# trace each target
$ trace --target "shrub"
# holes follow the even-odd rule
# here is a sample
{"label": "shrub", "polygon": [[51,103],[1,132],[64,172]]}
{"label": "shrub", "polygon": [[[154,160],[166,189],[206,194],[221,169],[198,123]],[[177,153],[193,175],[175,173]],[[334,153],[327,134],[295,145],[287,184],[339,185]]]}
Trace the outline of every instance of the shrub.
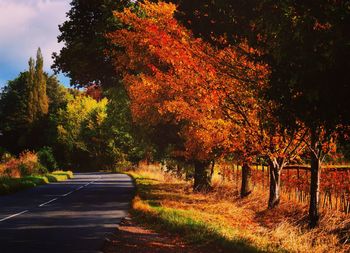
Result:
{"label": "shrub", "polygon": [[[17,178],[34,175],[44,175],[49,173],[46,166],[50,166],[50,168],[57,168],[57,164],[52,154],[51,148],[46,148],[41,150],[39,154],[29,151],[25,151],[20,154],[18,158],[10,156],[7,159],[0,163],[0,177]],[[66,174],[68,173],[67,177],[70,177],[72,173],[61,172]],[[43,164],[39,161],[44,161]]]}
{"label": "shrub", "polygon": [[44,147],[40,149],[37,154],[39,158],[40,163],[46,168],[48,169],[46,170],[52,171],[56,170],[58,167],[57,163],[53,154],[52,148],[50,147]]}
{"label": "shrub", "polygon": [[38,174],[43,174],[47,172],[47,169],[43,166],[40,163],[37,154],[33,152],[29,151],[25,151],[21,153],[18,159],[20,164],[19,163],[19,167],[21,174],[21,176],[31,175]]}
{"label": "shrub", "polygon": [[14,158],[11,158],[0,167],[2,167],[0,172],[3,176],[15,178],[19,178],[21,175],[20,166],[20,162],[18,159]]}

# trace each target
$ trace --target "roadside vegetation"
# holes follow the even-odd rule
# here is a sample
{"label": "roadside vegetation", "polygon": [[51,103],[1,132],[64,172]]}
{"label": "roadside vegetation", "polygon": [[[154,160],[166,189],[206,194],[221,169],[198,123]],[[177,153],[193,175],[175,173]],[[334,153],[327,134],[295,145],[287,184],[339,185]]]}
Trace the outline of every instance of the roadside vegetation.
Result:
{"label": "roadside vegetation", "polygon": [[18,178],[2,177],[0,177],[0,195],[4,195],[12,193],[37,186],[54,182],[64,181],[68,179],[73,178],[73,173],[70,171],[54,171],[51,173],[40,175],[36,175],[26,176]]}
{"label": "roadside vegetation", "polygon": [[0,194],[2,195],[12,193],[21,190],[52,182],[64,181],[73,177],[73,171],[65,171],[54,169],[50,169],[50,167],[45,167],[55,163],[49,149],[45,148],[43,151],[36,153],[28,151],[22,152],[18,157],[14,157],[7,153],[2,156],[0,164]]}
{"label": "roadside vegetation", "polygon": [[128,172],[135,180],[137,187],[137,194],[133,202],[132,217],[137,222],[162,232],[171,233],[180,236],[190,243],[199,247],[215,248],[220,252],[324,252],[348,252],[350,248],[346,242],[349,237],[348,228],[350,224],[350,218],[341,213],[327,210],[322,211],[322,217],[319,228],[312,230],[308,230],[307,213],[307,206],[294,201],[290,201],[283,194],[283,203],[275,209],[266,209],[267,196],[261,191],[256,191],[247,198],[241,199],[237,190],[232,183],[225,183],[216,172],[213,179],[213,190],[206,194],[191,192],[191,183],[161,170],[159,166],[152,166],[143,166],[137,170]]}

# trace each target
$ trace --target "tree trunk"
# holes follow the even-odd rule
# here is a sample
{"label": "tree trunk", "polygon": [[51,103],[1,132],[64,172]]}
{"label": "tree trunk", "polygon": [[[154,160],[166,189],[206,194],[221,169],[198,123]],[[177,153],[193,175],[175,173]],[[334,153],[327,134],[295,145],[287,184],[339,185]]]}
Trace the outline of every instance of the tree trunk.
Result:
{"label": "tree trunk", "polygon": [[211,169],[210,176],[212,179],[212,177],[214,173],[215,162],[214,159],[211,163]]}
{"label": "tree trunk", "polygon": [[281,170],[281,166],[276,162],[270,162],[270,178],[269,195],[268,208],[273,208],[279,204],[280,202],[280,186],[281,178],[280,180]]}
{"label": "tree trunk", "polygon": [[321,167],[321,163],[320,159],[317,155],[312,152],[311,153],[311,175],[310,190],[310,194],[309,215],[309,224],[310,228],[313,228],[317,226],[319,222],[319,193],[320,181]]}
{"label": "tree trunk", "polygon": [[194,163],[195,168],[194,179],[194,183],[193,190],[196,192],[207,192],[211,190],[211,171],[210,162],[196,161]]}
{"label": "tree trunk", "polygon": [[248,163],[244,163],[242,167],[242,175],[241,192],[241,198],[243,198],[251,194],[252,190],[251,181],[251,168]]}

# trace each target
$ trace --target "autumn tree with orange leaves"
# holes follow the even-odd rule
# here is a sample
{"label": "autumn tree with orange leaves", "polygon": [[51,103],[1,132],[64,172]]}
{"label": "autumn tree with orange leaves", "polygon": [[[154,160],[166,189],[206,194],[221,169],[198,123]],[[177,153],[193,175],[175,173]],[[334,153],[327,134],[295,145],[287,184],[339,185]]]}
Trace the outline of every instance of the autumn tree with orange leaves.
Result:
{"label": "autumn tree with orange leaves", "polygon": [[249,54],[259,53],[242,43],[236,47],[229,45],[221,49],[217,49],[195,37],[172,17],[176,6],[160,2],[156,4],[146,2],[140,5],[140,11],[125,9],[123,13],[117,12],[116,16],[127,28],[115,31],[107,36],[121,49],[110,52],[115,60],[116,71],[124,76],[124,83],[129,93],[134,121],[147,126],[168,125],[175,125],[177,130],[177,140],[181,140],[181,145],[173,148],[170,153],[175,157],[181,157],[194,164],[195,170],[194,191],[205,191],[210,190],[210,175],[209,166],[210,162],[220,157],[239,152],[243,166],[241,196],[245,197],[251,192],[249,181],[251,171],[249,166],[257,156],[267,157],[271,168],[271,179],[269,204],[271,208],[279,203],[280,174],[283,167],[304,148],[302,140],[306,133],[299,127],[292,131],[283,129],[272,116],[273,104],[267,102],[259,97],[261,91],[267,84],[268,67],[249,60]]}
{"label": "autumn tree with orange leaves", "polygon": [[177,140],[181,140],[181,145],[172,149],[171,154],[175,157],[181,157],[194,164],[195,170],[194,191],[205,191],[210,190],[210,162],[220,157],[236,152],[240,153],[241,161],[243,165],[241,197],[249,195],[249,177],[251,173],[249,165],[257,155],[266,156],[270,162],[272,179],[269,206],[272,207],[279,203],[279,189],[281,168],[295,155],[300,151],[302,146],[297,131],[293,133],[282,130],[270,114],[272,105],[264,102],[259,96],[260,90],[267,85],[268,68],[262,64],[258,64],[249,60],[249,54],[258,53],[243,43],[238,46],[228,46],[219,50],[196,38],[173,18],[175,5],[162,3],[154,4],[146,2],[140,5],[140,11],[125,9],[123,13],[117,12],[115,15],[127,28],[116,31],[108,35],[111,41],[122,49],[110,52],[115,60],[116,71],[124,76],[124,83],[129,93],[134,121],[147,126],[168,125],[175,125],[177,130]]}
{"label": "autumn tree with orange leaves", "polygon": [[[222,75],[217,66],[223,59],[227,52],[215,49],[200,39],[194,38],[192,34],[174,19],[173,14],[176,9],[174,5],[160,2],[156,4],[147,2],[140,4],[140,11],[134,11],[130,8],[114,14],[125,25],[125,29],[118,30],[108,35],[109,39],[120,48],[109,53],[114,57],[117,72],[122,73],[124,82],[131,99],[131,107],[134,121],[142,125],[152,126],[163,125],[174,125],[178,128],[177,136],[182,145],[171,150],[171,155],[175,157],[181,157],[194,164],[195,169],[194,184],[194,191],[206,191],[210,189],[210,174],[209,165],[212,160],[234,151],[241,145],[239,123],[226,117],[222,106],[225,100],[228,88],[232,93],[242,90],[244,80],[235,79],[228,75]],[[251,77],[246,69],[237,67],[237,72],[246,74],[246,79]],[[232,57],[235,57],[235,50],[231,48]]]}
{"label": "autumn tree with orange leaves", "polygon": [[252,190],[250,186],[250,178],[252,172],[250,166],[257,156],[262,157],[269,163],[270,171],[270,186],[268,206],[272,208],[280,202],[280,178],[282,170],[288,163],[299,156],[304,150],[306,145],[305,141],[308,137],[308,133],[304,126],[299,122],[294,122],[294,125],[288,129],[284,128],[273,115],[274,107],[274,103],[270,101],[266,101],[261,95],[262,90],[268,87],[267,79],[269,72],[268,67],[263,64],[259,64],[248,60],[249,54],[260,54],[246,45],[241,43],[235,51],[232,46],[228,46],[217,55],[220,57],[211,57],[217,60],[216,68],[220,73],[220,77],[227,81],[221,85],[224,92],[224,99],[221,108],[226,119],[234,123],[237,127],[235,148],[232,152],[237,153],[242,166],[242,174],[241,197],[248,196]]}

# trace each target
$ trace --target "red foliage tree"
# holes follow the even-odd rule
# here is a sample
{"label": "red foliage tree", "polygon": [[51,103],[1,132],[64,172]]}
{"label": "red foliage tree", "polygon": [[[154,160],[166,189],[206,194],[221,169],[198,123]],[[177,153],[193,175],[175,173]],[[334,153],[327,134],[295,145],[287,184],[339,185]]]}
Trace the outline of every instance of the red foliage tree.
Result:
{"label": "red foliage tree", "polygon": [[[174,5],[160,2],[156,4],[147,2],[140,4],[140,11],[134,12],[130,9],[125,9],[123,13],[118,12],[114,15],[127,27],[109,34],[108,36],[112,42],[122,49],[109,52],[115,60],[116,70],[124,76],[124,83],[131,99],[131,107],[134,120],[140,124],[152,125],[163,124],[172,124],[178,127],[178,138],[183,140],[182,148],[172,150],[172,155],[183,158],[194,163],[195,167],[195,174],[194,189],[200,191],[210,190],[210,175],[209,166],[210,162],[218,157],[232,152],[241,147],[242,139],[247,137],[241,133],[242,114],[230,115],[237,118],[233,120],[227,116],[224,106],[229,94],[234,94],[242,96],[249,91],[247,84],[256,81],[257,72],[264,72],[264,66],[255,66],[245,58],[236,58],[240,55],[234,47],[228,47],[222,50],[215,49],[200,39],[194,38],[192,34],[175,20],[173,16],[175,9]],[[227,57],[234,59],[230,64],[230,71],[225,71],[227,64],[223,64]],[[254,106],[255,100],[250,96],[245,102]]]}
{"label": "red foliage tree", "polygon": [[264,157],[268,161],[270,168],[270,195],[268,204],[270,208],[276,206],[280,200],[280,190],[281,172],[284,166],[299,155],[304,149],[306,145],[305,142],[309,137],[308,133],[304,126],[299,122],[294,122],[293,126],[288,129],[284,128],[274,116],[274,102],[264,100],[261,96],[261,91],[267,87],[268,68],[265,65],[252,62],[246,59],[250,53],[256,54],[260,53],[246,46],[241,44],[239,50],[234,51],[229,47],[222,51],[223,55],[218,65],[221,75],[226,81],[223,87],[225,91],[225,99],[222,105],[225,116],[237,125],[236,141],[239,141],[235,147],[234,152],[238,153],[242,164],[242,178],[241,197],[247,196],[251,191],[250,183],[251,171],[249,164],[251,164],[256,156]]}

